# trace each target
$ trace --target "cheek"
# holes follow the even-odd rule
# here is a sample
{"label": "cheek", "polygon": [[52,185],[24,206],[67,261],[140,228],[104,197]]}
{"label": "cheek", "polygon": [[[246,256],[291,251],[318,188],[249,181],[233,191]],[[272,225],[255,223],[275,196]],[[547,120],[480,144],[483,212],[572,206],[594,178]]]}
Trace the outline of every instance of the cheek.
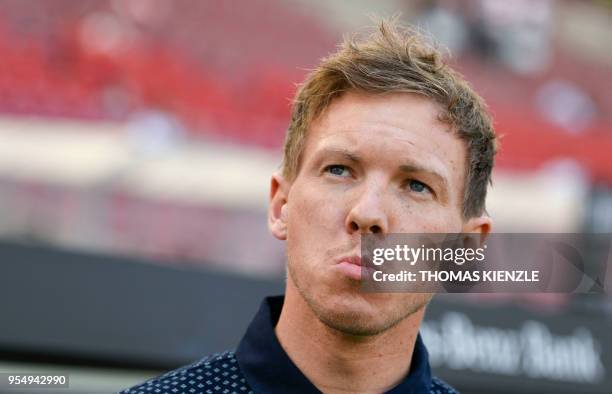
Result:
{"label": "cheek", "polygon": [[447,207],[442,207],[435,204],[401,204],[400,208],[396,210],[394,216],[396,219],[394,229],[390,232],[401,233],[455,233],[461,231],[461,222],[459,217],[451,210]]}
{"label": "cheek", "polygon": [[[341,200],[322,189],[310,184],[298,185],[294,184],[288,199],[289,203],[288,210],[287,233],[286,243],[288,262],[291,267],[296,280],[304,276],[316,275],[318,266],[327,259],[328,248],[333,248],[340,233],[342,223],[340,210],[343,205]],[[301,286],[307,286],[303,282]]]}
{"label": "cheek", "polygon": [[341,227],[343,223],[344,207],[347,206],[343,202],[341,193],[336,193],[314,185],[305,184],[299,186],[293,190],[289,198],[290,203],[289,212],[288,228],[289,236],[314,238],[326,236],[328,232],[338,231]]}

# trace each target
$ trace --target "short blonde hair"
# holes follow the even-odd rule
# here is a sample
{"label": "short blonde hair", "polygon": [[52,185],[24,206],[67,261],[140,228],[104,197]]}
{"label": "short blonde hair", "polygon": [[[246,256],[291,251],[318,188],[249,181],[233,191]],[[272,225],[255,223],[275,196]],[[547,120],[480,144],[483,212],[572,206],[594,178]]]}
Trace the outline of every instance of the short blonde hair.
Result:
{"label": "short blonde hair", "polygon": [[479,216],[484,213],[487,187],[491,180],[491,173],[497,148],[496,136],[489,113],[484,102],[461,76],[444,63],[440,51],[424,36],[409,28],[398,27],[396,20],[382,20],[372,34],[361,39],[355,36],[345,38],[338,51],[323,59],[300,86],[293,101],[291,119],[284,146],[283,175],[292,181],[298,174],[307,132],[312,122],[323,113],[332,101],[348,91],[355,91],[369,93],[403,92],[423,95],[437,102],[441,106],[440,120],[451,125],[458,135],[467,145],[467,167],[463,203],[463,214],[465,218]]}

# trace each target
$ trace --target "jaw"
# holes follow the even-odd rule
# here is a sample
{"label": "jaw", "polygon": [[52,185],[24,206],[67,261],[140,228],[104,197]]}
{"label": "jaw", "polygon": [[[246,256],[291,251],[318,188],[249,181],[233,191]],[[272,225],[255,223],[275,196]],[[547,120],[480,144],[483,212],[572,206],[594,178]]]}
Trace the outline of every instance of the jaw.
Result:
{"label": "jaw", "polygon": [[429,294],[371,293],[362,293],[358,281],[348,281],[344,284],[329,286],[323,291],[316,289],[311,286],[304,287],[289,266],[289,274],[287,280],[285,304],[292,318],[302,322],[303,326],[312,326],[312,319],[328,328],[350,336],[375,336],[384,332],[410,318],[420,321],[424,312],[424,308],[431,298]]}

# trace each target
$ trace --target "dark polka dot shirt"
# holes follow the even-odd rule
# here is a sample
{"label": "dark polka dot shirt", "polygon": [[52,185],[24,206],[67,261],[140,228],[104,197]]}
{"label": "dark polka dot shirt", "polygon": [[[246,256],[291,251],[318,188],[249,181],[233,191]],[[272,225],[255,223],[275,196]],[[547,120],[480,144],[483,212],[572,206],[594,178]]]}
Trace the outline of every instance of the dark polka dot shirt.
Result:
{"label": "dark polka dot shirt", "polygon": [[[321,393],[317,388],[307,379],[289,358],[280,345],[274,332],[274,328],[279,317],[284,297],[270,297],[265,300],[235,352],[229,351],[208,356],[194,363],[172,371],[132,388],[123,391],[119,394],[214,394],[221,393],[234,394],[257,393],[265,394],[296,393]],[[387,393],[394,394],[406,393],[415,394],[458,394],[455,390],[439,379],[431,376],[427,352],[419,335],[416,342],[410,372],[403,381]]]}

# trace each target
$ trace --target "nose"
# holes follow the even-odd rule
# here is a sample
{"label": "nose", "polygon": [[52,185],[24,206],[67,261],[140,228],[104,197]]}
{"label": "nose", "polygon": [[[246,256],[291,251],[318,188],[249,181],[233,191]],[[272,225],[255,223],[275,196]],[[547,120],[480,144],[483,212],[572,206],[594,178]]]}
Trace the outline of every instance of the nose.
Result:
{"label": "nose", "polygon": [[368,186],[367,190],[355,190],[356,196],[351,206],[346,219],[346,225],[347,231],[351,234],[355,233],[366,234],[370,233],[375,234],[383,234],[387,233],[389,229],[388,218],[386,213],[381,191]]}

